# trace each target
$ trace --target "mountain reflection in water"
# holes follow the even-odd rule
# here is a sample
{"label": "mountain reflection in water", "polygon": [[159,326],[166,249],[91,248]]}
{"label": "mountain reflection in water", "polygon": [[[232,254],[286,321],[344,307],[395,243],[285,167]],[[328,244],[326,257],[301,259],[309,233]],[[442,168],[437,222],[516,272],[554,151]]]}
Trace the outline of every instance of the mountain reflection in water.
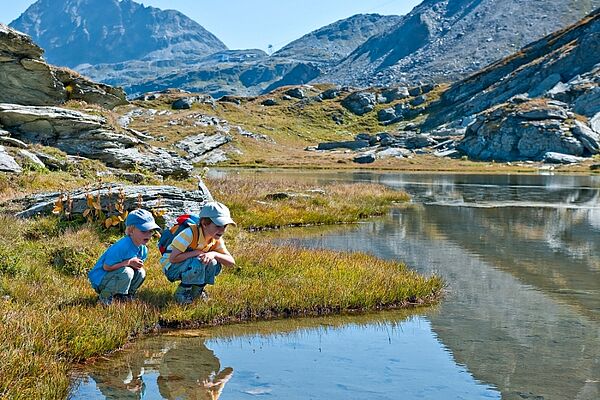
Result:
{"label": "mountain reflection in water", "polygon": [[[600,177],[447,175],[355,173],[317,173],[303,174],[283,172],[277,174],[318,183],[330,181],[376,182],[407,191],[413,198],[412,204],[393,209],[388,216],[352,226],[287,230],[278,233],[279,239],[307,246],[370,252],[384,258],[402,260],[422,273],[439,273],[448,284],[448,293],[436,310],[416,310],[416,316],[389,317],[390,313],[317,319],[276,321],[212,329],[187,349],[202,348],[219,359],[210,369],[215,377],[229,366],[234,370],[223,389],[223,399],[267,396],[275,398],[458,399],[501,398],[506,399],[557,399],[600,400]],[[162,341],[160,345],[150,344],[145,357],[146,398],[163,398],[158,387],[160,366],[151,367],[154,351],[172,347],[172,336],[148,339]],[[74,391],[74,398],[102,398],[90,379]],[[204,382],[206,372],[187,373],[198,383]],[[255,326],[268,327],[268,332],[257,331]],[[179,376],[171,373],[172,383]]]}

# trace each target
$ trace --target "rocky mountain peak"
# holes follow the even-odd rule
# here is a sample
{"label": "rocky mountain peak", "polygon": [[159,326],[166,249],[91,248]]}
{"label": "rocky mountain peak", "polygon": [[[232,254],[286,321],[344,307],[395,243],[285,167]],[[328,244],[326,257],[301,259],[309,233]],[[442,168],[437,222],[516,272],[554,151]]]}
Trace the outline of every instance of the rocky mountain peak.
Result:
{"label": "rocky mountain peak", "polygon": [[181,57],[185,59],[192,57],[201,57],[227,49],[223,43],[197,23],[177,11],[148,7],[130,0],[40,0],[33,4],[17,19],[10,24],[11,27],[31,36],[35,42],[45,49],[48,61],[55,64],[73,67],[83,64],[113,63],[136,59],[151,58],[168,58]]}
{"label": "rocky mountain peak", "polygon": [[600,6],[600,0],[575,0],[567,2],[559,0],[426,0],[416,7],[393,28],[371,38],[359,47],[327,75],[318,79],[324,81],[364,86],[377,85],[391,85],[409,81],[453,81],[466,76],[491,63],[518,50],[529,43],[579,20],[596,8]]}

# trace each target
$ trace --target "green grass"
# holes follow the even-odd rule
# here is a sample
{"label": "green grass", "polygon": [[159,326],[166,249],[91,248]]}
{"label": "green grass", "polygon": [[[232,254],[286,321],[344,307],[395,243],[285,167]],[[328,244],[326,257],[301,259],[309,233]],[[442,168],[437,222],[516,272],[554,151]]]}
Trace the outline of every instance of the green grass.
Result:
{"label": "green grass", "polygon": [[323,187],[321,192],[311,192],[312,186],[296,184],[293,192],[309,195],[280,200],[264,200],[267,194],[286,190],[294,182],[286,181],[224,179],[208,181],[214,196],[230,206],[240,227],[227,231],[227,244],[237,260],[237,267],[225,268],[214,285],[207,288],[212,300],[181,307],[174,302],[173,293],[177,285],[165,280],[158,263],[159,254],[153,242],[146,265],[147,278],[139,293],[139,300],[128,304],[99,305],[85,275],[102,252],[123,234],[114,228],[106,231],[97,224],[83,224],[51,216],[28,220],[20,220],[5,214],[0,216],[0,239],[3,243],[0,253],[0,334],[4,341],[0,354],[0,398],[21,399],[41,398],[58,399],[67,398],[69,391],[69,372],[74,364],[118,349],[134,338],[160,327],[188,327],[209,326],[248,320],[337,313],[352,310],[364,311],[436,303],[444,283],[437,277],[422,277],[400,263],[382,260],[366,254],[315,250],[273,245],[266,234],[247,232],[250,227],[258,229],[285,225],[347,222],[385,212],[392,201],[406,200],[406,194],[386,190],[377,185],[334,185]]}

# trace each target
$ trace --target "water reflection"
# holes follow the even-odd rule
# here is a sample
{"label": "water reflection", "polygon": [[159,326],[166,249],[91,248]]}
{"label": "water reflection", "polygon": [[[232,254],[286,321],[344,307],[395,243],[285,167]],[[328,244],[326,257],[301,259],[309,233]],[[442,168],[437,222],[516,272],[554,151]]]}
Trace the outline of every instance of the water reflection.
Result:
{"label": "water reflection", "polygon": [[231,379],[234,370],[230,367],[222,368],[219,360],[211,349],[206,346],[203,338],[197,338],[192,341],[179,337],[163,336],[143,341],[143,347],[138,343],[133,348],[119,353],[112,359],[97,363],[91,371],[78,385],[72,398],[99,399],[143,399],[152,398],[175,399],[218,399],[226,383]]}
{"label": "water reflection", "polygon": [[[403,310],[367,315],[314,318],[251,323],[208,330],[175,332],[171,335],[155,337],[137,342],[111,359],[93,366],[91,373],[79,383],[73,394],[74,399],[134,398],[153,399],[199,399],[216,398],[241,399],[263,396],[286,399],[395,399],[400,398],[443,399],[499,399],[499,394],[494,388],[476,381],[465,367],[456,363],[451,354],[438,340],[427,317],[415,315]],[[121,378],[127,375],[114,372],[136,370],[141,364],[142,370],[138,377],[144,390],[136,392],[137,398],[123,390]],[[221,381],[220,391],[208,391],[204,382],[207,375],[215,381]],[[217,373],[223,364],[232,366]]]}
{"label": "water reflection", "polygon": [[[561,399],[596,400],[600,398],[600,177],[437,175],[412,174],[330,173],[303,175],[283,172],[291,177],[318,183],[332,180],[379,182],[411,193],[414,204],[393,210],[387,217],[347,227],[296,229],[277,234],[306,246],[367,251],[386,258],[403,260],[422,273],[440,273],[448,284],[448,294],[437,311],[411,317],[382,314],[325,319],[283,321],[218,328],[197,339],[220,363],[212,368],[215,378],[225,364],[236,370],[222,390],[223,398],[246,398],[259,395],[279,398],[458,399],[498,398],[509,399]],[[140,377],[146,398],[164,398],[158,384],[162,367],[151,360],[164,361],[164,349],[176,345],[183,350],[180,360],[201,346],[193,340],[162,337],[140,347],[145,372]],[[131,376],[130,385],[137,391],[136,366],[131,361],[127,367],[115,365],[106,367],[121,374],[113,383],[119,388]],[[80,386],[74,398],[102,398],[99,381],[95,378]],[[181,375],[194,376],[196,384],[204,382],[206,373],[193,371],[200,359],[186,366],[187,373],[167,375],[173,385]]]}

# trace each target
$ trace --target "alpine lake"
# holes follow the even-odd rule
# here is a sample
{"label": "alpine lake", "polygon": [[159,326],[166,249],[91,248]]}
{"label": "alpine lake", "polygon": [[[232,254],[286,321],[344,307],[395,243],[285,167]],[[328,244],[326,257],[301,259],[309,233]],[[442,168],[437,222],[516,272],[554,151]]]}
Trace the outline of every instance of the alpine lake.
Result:
{"label": "alpine lake", "polygon": [[600,176],[429,174],[358,172],[239,171],[244,174],[279,174],[320,184],[328,181],[375,182],[410,193],[412,202],[392,209],[386,216],[347,226],[284,229],[273,239],[303,246],[368,252],[387,259],[401,260],[423,274],[439,273],[447,283],[445,296],[436,307],[362,314],[256,322],[190,331],[174,331],[140,340],[111,356],[81,370],[72,392],[72,399],[331,399],[600,399]]}

